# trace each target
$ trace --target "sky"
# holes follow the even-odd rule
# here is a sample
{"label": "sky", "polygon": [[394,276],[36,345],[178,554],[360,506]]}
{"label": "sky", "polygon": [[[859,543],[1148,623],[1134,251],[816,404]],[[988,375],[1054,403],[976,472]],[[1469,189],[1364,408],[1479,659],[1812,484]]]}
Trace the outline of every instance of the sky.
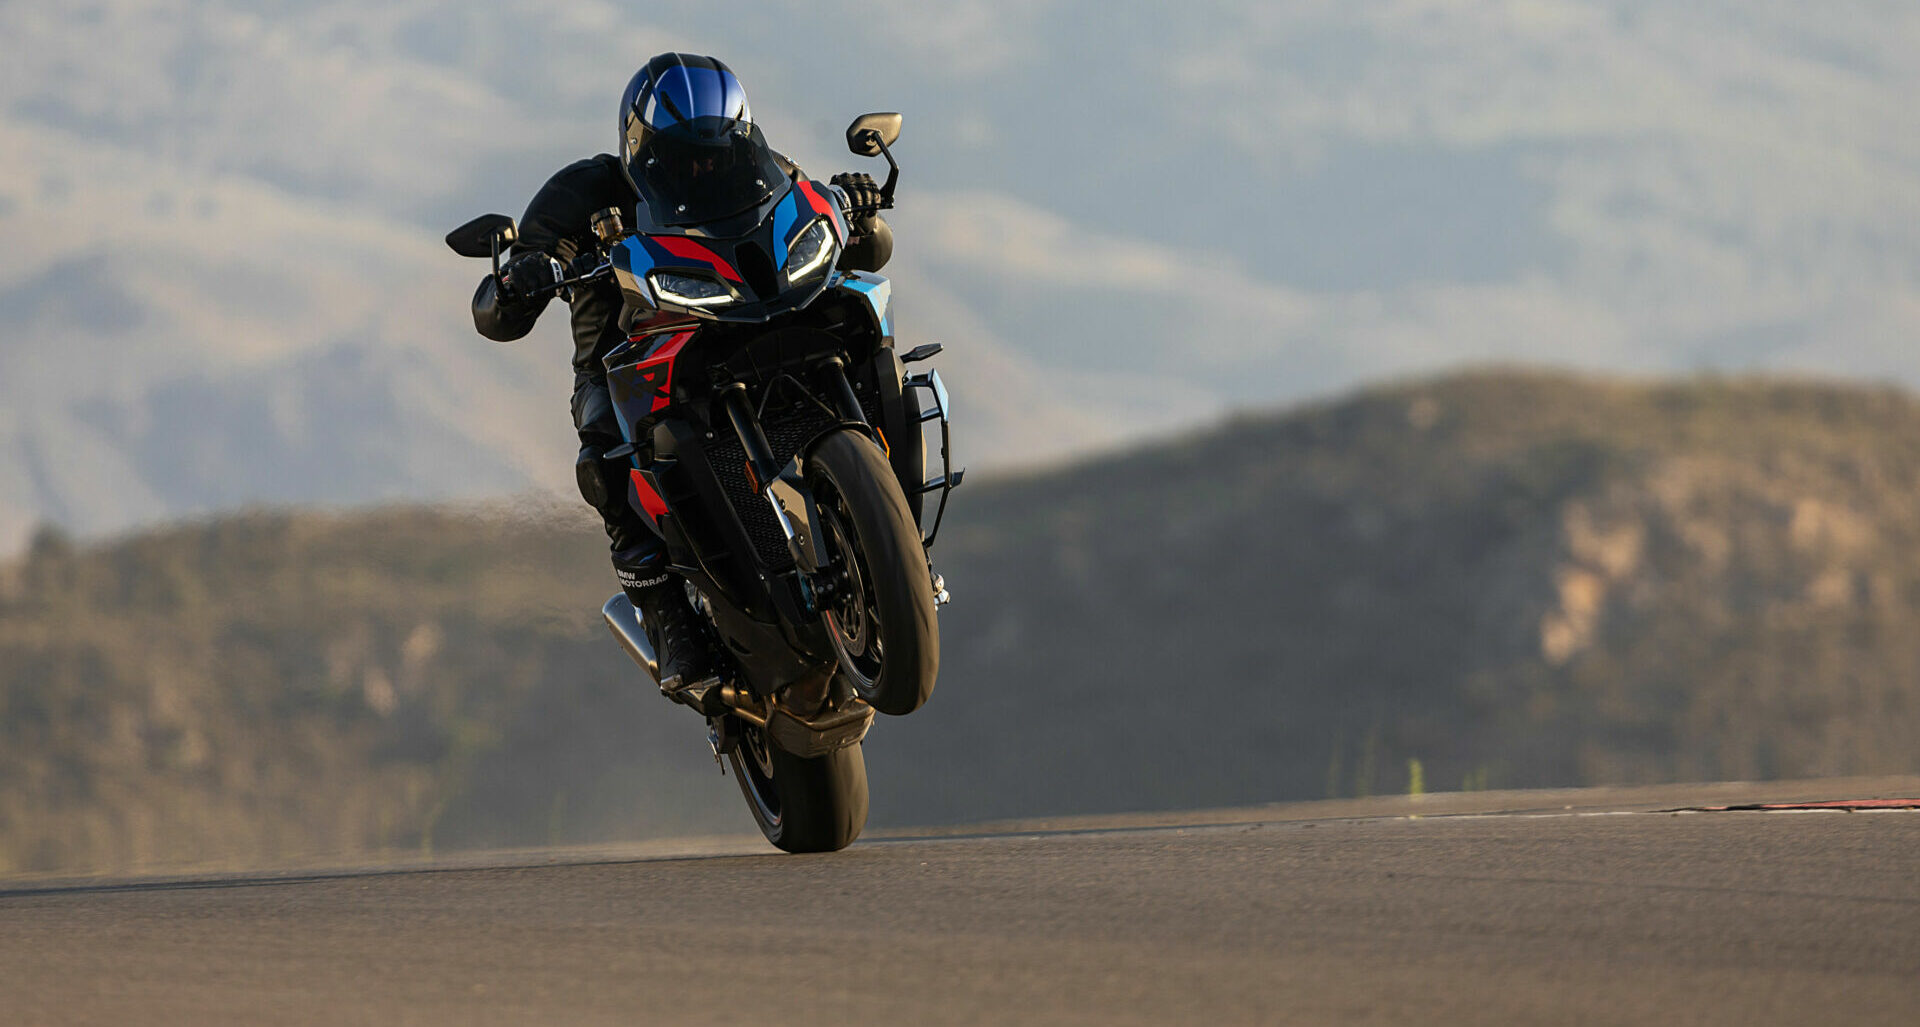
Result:
{"label": "sky", "polygon": [[816,175],[872,167],[840,146],[845,123],[867,109],[904,112],[894,291],[903,343],[945,342],[963,462],[986,471],[1034,465],[1164,435],[1223,415],[1475,363],[1519,361],[1631,374],[1784,371],[1920,383],[1920,137],[1911,106],[1920,92],[1920,9],[1902,2],[1227,2],[752,3],[82,1],[0,5],[0,333],[0,553],[44,520],[91,534],[252,503],[355,503],[572,492],[566,329],[558,316],[512,347],[475,336],[465,306],[482,269],[441,245],[445,230],[485,210],[516,214],[550,172],[612,145],[620,89],[650,54],[671,48],[718,55],[740,73],[768,138]]}

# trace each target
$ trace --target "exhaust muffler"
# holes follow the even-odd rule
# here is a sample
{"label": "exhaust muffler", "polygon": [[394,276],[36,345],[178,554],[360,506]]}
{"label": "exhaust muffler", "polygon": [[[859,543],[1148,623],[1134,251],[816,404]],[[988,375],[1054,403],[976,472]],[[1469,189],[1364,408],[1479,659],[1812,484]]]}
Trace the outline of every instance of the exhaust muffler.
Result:
{"label": "exhaust muffler", "polygon": [[642,625],[639,613],[624,593],[617,593],[604,604],[602,613],[610,629],[623,649],[648,675],[659,687],[659,668],[657,654]]}

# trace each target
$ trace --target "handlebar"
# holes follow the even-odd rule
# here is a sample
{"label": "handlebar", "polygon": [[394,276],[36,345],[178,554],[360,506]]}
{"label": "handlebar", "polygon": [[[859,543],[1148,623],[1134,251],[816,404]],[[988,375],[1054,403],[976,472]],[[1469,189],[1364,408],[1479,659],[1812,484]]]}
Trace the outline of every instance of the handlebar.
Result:
{"label": "handlebar", "polygon": [[588,271],[567,277],[565,265],[549,255],[548,259],[553,270],[554,282],[529,290],[522,294],[528,300],[544,300],[556,296],[571,300],[569,292],[572,288],[596,283],[611,278],[613,273],[610,258],[603,256],[598,265]]}
{"label": "handlebar", "polygon": [[613,271],[610,260],[603,260],[599,265],[589,271],[570,278],[563,279],[555,284],[555,291],[580,285],[592,284],[612,277]]}
{"label": "handlebar", "polygon": [[575,287],[593,284],[612,278],[613,272],[610,259],[603,258],[597,266],[586,272],[570,277],[564,277],[564,267],[556,258],[553,262],[557,269],[558,280],[549,287],[540,290],[540,295],[544,297],[559,296],[571,302],[570,290]]}
{"label": "handlebar", "polygon": [[[538,291],[538,297],[565,296],[572,288],[594,284],[610,279],[613,275],[611,257],[603,252],[600,262],[590,270],[570,277],[566,275],[566,267],[558,259],[550,257],[554,268],[555,283]],[[876,211],[894,209],[892,187],[897,176],[897,165],[889,178]],[[830,184],[829,188],[837,195],[843,215],[851,219],[855,212],[844,189]],[[611,234],[617,237],[602,242],[609,247],[622,232],[616,216],[613,222]]]}

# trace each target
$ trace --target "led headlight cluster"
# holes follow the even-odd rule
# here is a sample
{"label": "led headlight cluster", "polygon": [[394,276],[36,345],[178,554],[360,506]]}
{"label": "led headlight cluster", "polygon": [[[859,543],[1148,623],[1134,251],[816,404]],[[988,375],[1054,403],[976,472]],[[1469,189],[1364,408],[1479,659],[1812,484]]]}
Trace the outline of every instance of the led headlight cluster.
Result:
{"label": "led headlight cluster", "polygon": [[[716,277],[697,272],[688,273],[677,270],[655,269],[646,277],[658,301],[678,307],[700,309],[720,308],[749,299]],[[815,218],[798,236],[790,247],[783,269],[787,286],[791,287],[824,272],[830,264],[834,254],[832,227],[826,218]]]}
{"label": "led headlight cluster", "polygon": [[703,308],[723,305],[733,302],[735,298],[729,288],[719,280],[698,276],[662,271],[653,271],[649,277],[653,290],[660,299],[681,306]]}
{"label": "led headlight cluster", "polygon": [[812,222],[791,245],[783,270],[789,283],[795,283],[824,268],[832,255],[832,234],[826,219],[820,218]]}

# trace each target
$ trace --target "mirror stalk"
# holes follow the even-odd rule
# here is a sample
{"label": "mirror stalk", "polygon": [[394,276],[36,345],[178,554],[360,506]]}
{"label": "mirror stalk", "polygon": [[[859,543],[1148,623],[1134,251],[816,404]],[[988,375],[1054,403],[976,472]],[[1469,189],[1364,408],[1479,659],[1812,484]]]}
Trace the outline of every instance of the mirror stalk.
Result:
{"label": "mirror stalk", "polygon": [[885,200],[885,207],[891,207],[900,169],[898,164],[892,156],[888,145],[878,132],[872,132],[872,138],[878,145],[881,155],[887,160],[890,169],[885,183],[881,189],[881,193]]}

